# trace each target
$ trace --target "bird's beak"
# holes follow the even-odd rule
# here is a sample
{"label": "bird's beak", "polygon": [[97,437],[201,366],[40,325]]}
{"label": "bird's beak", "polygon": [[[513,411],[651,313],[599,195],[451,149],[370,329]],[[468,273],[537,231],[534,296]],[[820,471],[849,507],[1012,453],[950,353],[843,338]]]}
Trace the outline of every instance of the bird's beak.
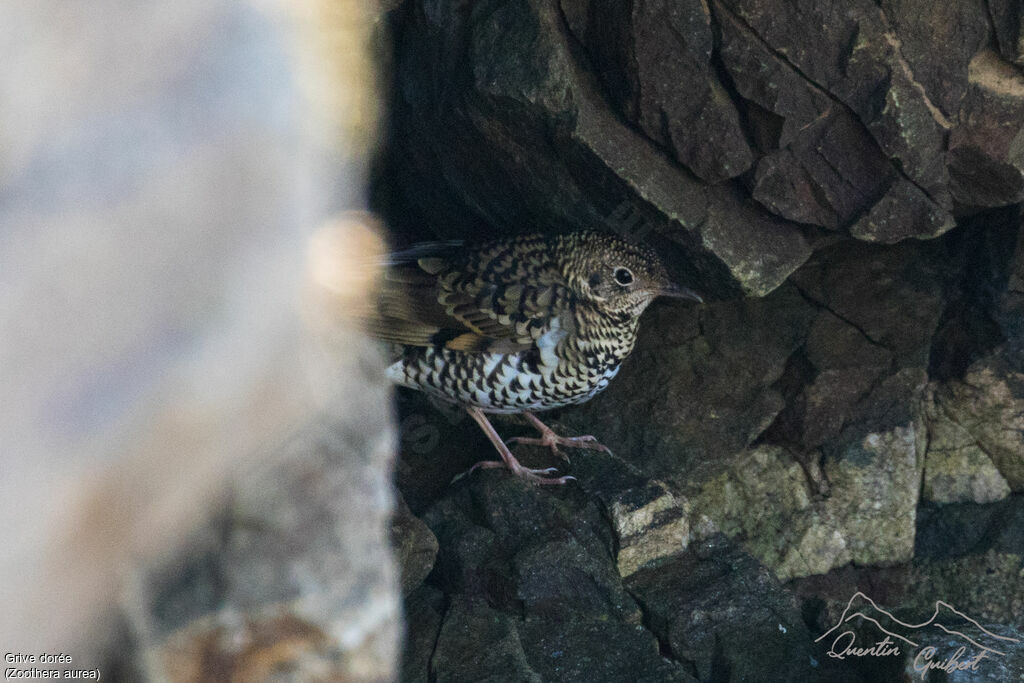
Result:
{"label": "bird's beak", "polygon": [[704,303],[703,298],[698,294],[692,290],[672,283],[670,283],[659,291],[659,295],[675,298],[688,299],[700,303]]}

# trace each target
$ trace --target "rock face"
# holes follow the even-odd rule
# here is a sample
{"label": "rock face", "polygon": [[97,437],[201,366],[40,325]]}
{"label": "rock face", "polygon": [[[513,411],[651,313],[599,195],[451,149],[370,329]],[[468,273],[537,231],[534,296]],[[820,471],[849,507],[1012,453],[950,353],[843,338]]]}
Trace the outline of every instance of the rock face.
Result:
{"label": "rock face", "polygon": [[[491,471],[444,485],[481,457],[494,457],[472,423],[435,411],[415,395],[399,397],[404,434],[398,486],[439,541],[436,566],[407,598],[411,631],[403,675],[410,679],[482,677],[510,671],[523,678],[631,678],[896,680],[913,659],[836,660],[816,640],[855,592],[877,590],[879,604],[914,615],[943,599],[996,626],[1011,624],[1015,601],[1001,611],[993,595],[1016,590],[1024,541],[1012,533],[993,545],[991,524],[957,525],[966,546],[955,556],[938,558],[922,544],[944,509],[1010,520],[1024,489],[1024,306],[1024,86],[1020,12],[1012,2],[973,0],[938,5],[922,0],[864,0],[829,4],[807,0],[612,0],[408,0],[389,15],[396,34],[391,142],[376,185],[376,202],[404,241],[602,227],[656,247],[678,281],[709,295],[700,309],[658,302],[645,315],[636,349],[608,390],[587,404],[550,416],[561,433],[595,433],[614,453],[572,452],[572,463],[552,462],[544,451],[519,450],[535,466],[559,465],[579,479],[567,489],[536,491]],[[613,640],[634,668],[624,673],[607,642]]]}
{"label": "rock face", "polygon": [[418,661],[407,660],[405,674],[407,679],[476,680],[490,676],[520,680],[625,680],[632,675],[643,679],[692,680],[685,665],[661,657],[656,636],[642,627],[643,611],[625,587],[613,560],[614,537],[597,502],[569,488],[550,494],[522,481],[486,471],[485,476],[457,483],[450,494],[422,514],[441,544],[437,562],[429,582],[449,595],[440,620],[429,620],[435,630],[433,651],[421,651]]}
{"label": "rock face", "polygon": [[735,177],[749,169],[753,161],[753,153],[742,128],[738,109],[727,93],[712,62],[713,29],[709,7],[699,0],[669,2],[656,0],[640,2],[617,2],[610,11],[600,10],[585,2],[563,2],[572,36],[585,46],[603,88],[622,116],[701,179],[713,183]]}
{"label": "rock face", "polygon": [[[740,291],[763,296],[809,257],[807,225],[883,244],[940,235],[955,225],[953,209],[1005,206],[1021,200],[1023,160],[1019,125],[1023,77],[999,53],[986,48],[992,32],[983,2],[952,3],[939,14],[922,11],[916,2],[859,3],[825,8],[818,3],[779,3],[768,0],[688,1],[621,0],[608,4],[580,0],[503,2],[410,1],[400,13],[395,98],[395,139],[403,141],[392,162],[411,208],[455,236],[478,233],[478,218],[507,233],[539,224],[555,229],[617,225],[617,212],[640,216],[646,230],[668,237],[705,289],[724,296]],[[938,34],[947,48],[940,54],[928,49]]]}
{"label": "rock face", "polygon": [[692,662],[699,680],[711,680],[725,672],[731,680],[790,680],[795,671],[808,680],[855,680],[826,659],[819,661],[793,595],[784,590],[768,570],[719,535],[695,545],[690,551],[669,562],[647,568],[633,576],[627,584],[647,611],[648,623],[674,657]]}
{"label": "rock face", "polygon": [[[672,110],[668,132],[653,139],[621,121],[604,101],[601,88],[574,52],[576,37],[567,30],[562,8],[541,0],[530,3],[426,3],[409,7],[396,68],[395,135],[406,141],[398,164],[407,197],[416,196],[416,210],[449,226],[450,234],[473,232],[474,213],[505,231],[524,231],[537,224],[558,228],[611,226],[617,215],[639,216],[646,229],[661,233],[676,251],[697,263],[703,277],[715,281],[722,292],[768,293],[807,258],[810,252],[802,230],[761,210],[732,183],[708,185],[676,165],[672,157],[684,159],[716,181],[739,174],[751,163],[745,143],[734,141],[725,161],[715,142],[738,139],[738,116],[707,61],[708,19],[699,3],[676,15],[676,21],[692,25],[693,43],[676,41],[687,54],[679,59],[707,78],[706,111],[678,89],[639,94],[646,80],[664,82],[664,66],[655,54],[643,54],[644,63],[650,66],[623,103],[643,126],[663,128],[660,122]],[[653,27],[656,15],[640,12],[634,32],[621,38],[631,45],[648,45],[635,36]],[[695,146],[681,132],[695,121],[707,121],[709,141]],[[589,33],[588,8],[576,7],[569,10],[584,23],[576,29]],[[452,209],[445,195],[460,199],[471,211]],[[670,30],[658,28],[659,35],[673,40]],[[478,150],[489,148],[495,153],[481,156]],[[730,120],[719,125],[723,112]],[[664,145],[675,151],[668,157]]]}

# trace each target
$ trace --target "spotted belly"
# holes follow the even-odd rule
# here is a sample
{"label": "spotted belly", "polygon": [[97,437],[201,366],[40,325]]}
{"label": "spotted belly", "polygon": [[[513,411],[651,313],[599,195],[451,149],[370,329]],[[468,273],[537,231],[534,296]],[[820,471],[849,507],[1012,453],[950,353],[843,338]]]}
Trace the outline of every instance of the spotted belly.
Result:
{"label": "spotted belly", "polygon": [[392,364],[387,371],[389,378],[397,383],[461,405],[477,407],[489,413],[515,413],[546,410],[585,402],[604,389],[619,370],[619,362],[588,368],[586,364],[566,362],[527,351],[509,354],[487,353],[468,353],[439,348],[415,348],[407,351],[403,358]]}

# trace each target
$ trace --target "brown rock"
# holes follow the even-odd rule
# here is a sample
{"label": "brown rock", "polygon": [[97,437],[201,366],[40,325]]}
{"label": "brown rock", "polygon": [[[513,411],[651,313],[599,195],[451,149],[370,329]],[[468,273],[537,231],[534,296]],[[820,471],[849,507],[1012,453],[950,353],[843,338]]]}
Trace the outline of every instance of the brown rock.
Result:
{"label": "brown rock", "polygon": [[976,362],[969,367],[962,381],[951,381],[936,392],[936,400],[945,414],[970,434],[982,450],[993,462],[1013,491],[1024,491],[1024,373],[1014,363],[1020,359],[1008,358],[1006,350],[1001,350]]}
{"label": "brown rock", "polygon": [[[798,227],[772,218],[730,187],[706,187],[677,165],[646,137],[627,125],[610,109],[594,76],[583,67],[561,14],[550,3],[536,0],[462,12],[455,5],[419,17],[408,25],[397,65],[399,84],[407,84],[395,114],[398,137],[409,150],[395,164],[413,204],[453,234],[474,232],[473,217],[433,198],[451,191],[498,230],[521,231],[532,223],[557,228],[605,226],[615,230],[612,219],[624,205],[644,217],[652,232],[669,235],[681,257],[708,283],[705,292],[766,294],[808,257],[809,249]],[[687,144],[732,144],[743,137],[732,132],[727,137],[687,138]],[[590,36],[581,6],[570,4],[570,25]],[[748,159],[728,173],[737,173],[750,164]],[[681,107],[685,102],[674,94],[670,99]],[[424,89],[422,83],[447,84]]]}
{"label": "brown rock", "polygon": [[[834,230],[848,227],[853,220],[877,202],[894,180],[895,172],[862,125],[843,110],[833,108],[798,132],[793,133],[791,142],[763,157],[758,164],[752,193],[755,199],[779,215],[798,222],[815,224]],[[915,221],[904,221],[902,229],[912,231],[918,227]]]}
{"label": "brown rock", "polygon": [[996,43],[1001,56],[1006,60],[1019,66],[1024,65],[1024,45],[1022,45],[1022,36],[1024,36],[1024,15],[1018,3],[1013,0],[987,0],[987,6],[990,14],[994,29]]}
{"label": "brown rock", "polygon": [[969,87],[960,111],[960,124],[951,131],[949,143],[949,166],[954,196],[958,202],[971,207],[993,207],[1019,202],[1024,196],[1024,128],[1020,125],[1024,117],[1024,77],[1017,68],[1001,60],[996,53],[986,50],[979,53],[971,60],[969,70]]}
{"label": "brown rock", "polygon": [[1011,492],[1009,486],[992,461],[969,432],[950,418],[935,403],[931,396],[925,405],[928,430],[928,438],[922,494],[922,499],[943,503],[967,502],[988,503],[1003,499]]}
{"label": "brown rock", "polygon": [[793,671],[799,669],[801,678],[808,681],[844,681],[842,669],[813,656],[812,639],[805,626],[794,598],[781,587],[770,572],[751,557],[719,535],[701,542],[671,561],[640,571],[631,577],[628,585],[645,607],[649,622],[673,657],[692,663],[700,680],[716,680],[728,672],[729,680],[792,681]]}
{"label": "brown rock", "polygon": [[[783,374],[787,359],[801,345],[807,324],[815,312],[794,287],[787,285],[761,300],[729,301],[686,314],[671,305],[659,305],[647,312],[636,350],[624,365],[615,382],[597,398],[565,414],[564,421],[577,431],[601,424],[600,440],[649,476],[657,477],[687,496],[691,487],[722,472],[727,455],[741,452],[763,433],[783,408],[782,394],[772,385]],[[643,415],[643,419],[622,419],[622,415]]]}
{"label": "brown rock", "polygon": [[403,652],[401,679],[404,683],[427,683],[430,679],[430,662],[434,652],[444,615],[446,598],[438,589],[422,584],[418,589],[407,595],[404,604],[404,614],[407,627]]}
{"label": "brown rock", "polygon": [[444,681],[485,680],[514,680],[540,683],[542,677],[532,669],[524,651],[517,625],[518,620],[510,615],[491,609],[485,602],[458,596],[452,602],[445,616],[431,663],[431,680]]}
{"label": "brown rock", "polygon": [[954,122],[967,89],[967,71],[963,68],[985,43],[989,32],[986,4],[984,0],[965,0],[938,4],[925,0],[883,0],[880,5],[898,40],[898,56],[905,60],[915,83],[919,84],[925,96],[948,119]]}
{"label": "brown rock", "polygon": [[403,498],[399,496],[397,508],[391,522],[391,542],[400,574],[402,593],[406,597],[419,586],[433,568],[438,548],[437,540],[426,524],[412,514]]}
{"label": "brown rock", "polygon": [[944,211],[949,209],[948,178],[944,162],[945,121],[912,77],[912,71],[898,51],[898,42],[879,7],[867,0],[839,5],[820,4],[812,1],[780,4],[767,0],[723,0],[720,6],[738,17],[777,55],[781,55],[815,86],[827,92],[855,113],[887,156],[895,160],[907,177]]}
{"label": "brown rock", "polygon": [[619,103],[626,118],[660,145],[671,150],[675,157],[702,179],[713,183],[736,176],[745,171],[753,161],[735,106],[719,81],[711,62],[712,42],[711,18],[706,4],[700,0],[669,2],[665,0],[625,0],[608,6],[592,5],[585,14],[592,20],[590,25],[575,24],[575,33],[592,56],[603,84],[612,101]]}
{"label": "brown rock", "polygon": [[874,206],[850,228],[850,234],[865,241],[892,244],[911,237],[924,238],[936,237],[952,229],[955,224],[953,217],[949,212],[941,208],[933,201],[915,184],[900,177]]}
{"label": "brown rock", "polygon": [[640,490],[633,489],[620,492],[610,504],[606,502],[613,530],[618,541],[616,558],[619,575],[625,578],[632,574],[645,564],[680,553],[685,549],[689,539],[690,531],[683,502],[676,498],[662,482],[652,481]]}
{"label": "brown rock", "polygon": [[[760,109],[778,119],[769,130],[766,126],[757,137],[761,143],[762,151],[767,152],[789,145],[800,136],[802,130],[835,110],[835,103],[827,92],[804,76],[784,56],[779,55],[719,0],[713,0],[714,15],[721,33],[721,58],[736,90],[747,102],[756,104]],[[761,126],[754,122],[755,132]]]}

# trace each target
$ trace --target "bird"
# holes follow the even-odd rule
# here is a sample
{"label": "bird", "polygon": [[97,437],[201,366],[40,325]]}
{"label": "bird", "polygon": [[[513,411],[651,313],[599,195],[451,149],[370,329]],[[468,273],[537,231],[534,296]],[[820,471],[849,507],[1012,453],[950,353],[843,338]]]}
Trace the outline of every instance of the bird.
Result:
{"label": "bird", "polygon": [[454,240],[423,243],[386,255],[377,302],[362,322],[370,335],[390,344],[394,353],[385,373],[392,382],[466,409],[498,451],[502,461],[482,460],[469,470],[502,467],[538,485],[564,484],[575,477],[553,475],[557,468],[531,469],[520,464],[493,426],[487,415],[523,415],[541,435],[537,438],[519,437],[508,442],[547,447],[560,456],[559,446],[609,450],[593,436],[560,437],[534,413],[581,404],[605,389],[635,346],[640,315],[659,296],[704,302],[700,294],[672,282],[655,251],[612,234],[589,229],[557,234],[523,234],[472,244]]}

